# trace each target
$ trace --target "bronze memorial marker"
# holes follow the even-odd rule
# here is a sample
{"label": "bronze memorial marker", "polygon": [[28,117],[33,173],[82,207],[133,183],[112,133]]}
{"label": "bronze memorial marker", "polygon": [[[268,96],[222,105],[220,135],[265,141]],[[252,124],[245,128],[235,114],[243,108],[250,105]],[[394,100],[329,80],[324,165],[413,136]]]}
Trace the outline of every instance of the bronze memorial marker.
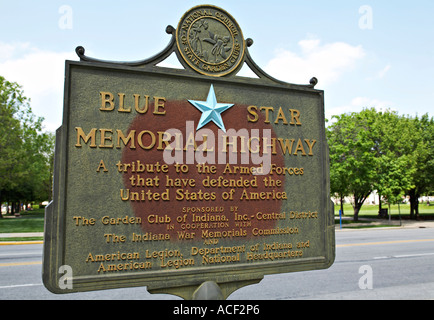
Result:
{"label": "bronze memorial marker", "polygon": [[[334,261],[335,249],[333,205],[329,198],[329,176],[328,153],[324,124],[324,92],[314,88],[318,80],[312,78],[309,85],[297,85],[281,82],[264,73],[253,61],[247,49],[254,41],[244,39],[241,29],[230,14],[214,6],[205,5],[191,8],[181,19],[176,29],[170,26],[166,30],[172,37],[167,49],[150,59],[134,62],[114,62],[97,60],[86,56],[82,46],[75,49],[81,61],[66,61],[66,68],[63,125],[57,130],[53,200],[46,210],[43,273],[43,283],[54,294],[129,287],[146,286],[150,293],[170,293],[187,299],[224,298],[240,287],[258,282],[266,275],[329,268]],[[156,66],[174,52],[186,70],[166,68]],[[235,76],[246,63],[258,77],[250,78]]]}

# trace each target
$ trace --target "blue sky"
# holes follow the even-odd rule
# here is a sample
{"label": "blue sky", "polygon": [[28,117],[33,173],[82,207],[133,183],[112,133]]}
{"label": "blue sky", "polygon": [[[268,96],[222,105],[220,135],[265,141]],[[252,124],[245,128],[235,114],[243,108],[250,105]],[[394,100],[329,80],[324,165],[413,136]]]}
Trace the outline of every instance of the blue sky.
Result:
{"label": "blue sky", "polygon": [[[167,44],[170,38],[164,31],[168,24],[176,27],[181,16],[191,7],[205,3],[216,5],[231,13],[241,26],[245,38],[251,37],[255,44],[248,49],[256,63],[273,77],[292,83],[308,84],[310,77],[316,76],[319,80],[317,88],[325,90],[325,116],[361,110],[365,107],[396,110],[399,114],[412,116],[428,113],[433,117],[434,95],[434,85],[430,79],[434,73],[434,0],[395,1],[373,0],[309,0],[259,1],[255,0],[183,1],[175,0],[153,1],[100,1],[64,0],[60,1],[0,0],[0,75],[21,84],[27,96],[32,99],[31,105],[34,113],[45,118],[46,130],[54,131],[62,123],[64,62],[67,59],[77,60],[74,49],[80,45],[84,46],[88,55],[96,58],[119,61],[132,61],[147,58],[161,51]],[[172,58],[167,64],[175,64]]]}

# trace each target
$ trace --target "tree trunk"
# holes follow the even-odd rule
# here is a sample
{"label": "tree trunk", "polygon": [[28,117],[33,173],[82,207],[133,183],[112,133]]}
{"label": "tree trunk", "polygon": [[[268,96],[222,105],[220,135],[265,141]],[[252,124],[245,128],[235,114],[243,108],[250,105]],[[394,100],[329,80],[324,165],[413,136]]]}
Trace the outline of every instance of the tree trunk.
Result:
{"label": "tree trunk", "polygon": [[1,206],[3,202],[2,203],[1,191],[0,189],[0,219],[4,217],[3,216],[1,210]]}
{"label": "tree trunk", "polygon": [[344,215],[344,211],[343,204],[344,199],[343,195],[340,196],[340,200],[341,212],[342,216]]}
{"label": "tree trunk", "polygon": [[356,194],[354,196],[354,202],[353,206],[354,210],[354,221],[357,222],[359,218],[359,212],[365,201],[371,192],[372,191],[370,191],[363,194]]}
{"label": "tree trunk", "polygon": [[378,194],[379,202],[379,211],[380,213],[382,209],[382,205],[381,196],[382,195]]}
{"label": "tree trunk", "polygon": [[410,219],[412,219],[416,220],[418,217],[419,213],[418,208],[419,202],[418,198],[419,198],[418,194],[417,194],[415,189],[411,189],[409,193],[410,197]]}
{"label": "tree trunk", "polygon": [[358,218],[359,212],[361,208],[361,205],[359,204],[355,204],[354,207],[354,220],[356,223],[359,219]]}

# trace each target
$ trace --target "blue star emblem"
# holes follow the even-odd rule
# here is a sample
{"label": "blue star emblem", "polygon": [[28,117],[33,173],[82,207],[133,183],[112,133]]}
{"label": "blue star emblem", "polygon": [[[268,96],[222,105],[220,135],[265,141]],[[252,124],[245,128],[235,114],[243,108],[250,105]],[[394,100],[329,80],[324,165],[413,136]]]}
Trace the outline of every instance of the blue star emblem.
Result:
{"label": "blue star emblem", "polygon": [[211,121],[212,121],[221,129],[225,132],[226,131],[221,114],[225,111],[235,105],[233,104],[218,103],[216,97],[213,85],[211,85],[208,96],[206,101],[201,101],[187,100],[195,107],[202,112],[202,115],[199,122],[197,129],[198,130],[204,126]]}

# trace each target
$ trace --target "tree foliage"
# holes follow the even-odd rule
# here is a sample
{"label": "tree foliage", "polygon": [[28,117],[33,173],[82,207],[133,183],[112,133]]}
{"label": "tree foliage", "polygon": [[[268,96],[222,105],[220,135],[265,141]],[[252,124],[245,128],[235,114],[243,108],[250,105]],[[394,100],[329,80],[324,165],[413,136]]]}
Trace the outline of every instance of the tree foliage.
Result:
{"label": "tree foliage", "polygon": [[410,198],[411,209],[410,216],[416,219],[419,213],[418,206],[419,202],[418,199],[423,195],[432,195],[434,191],[434,119],[427,116],[429,115],[425,115],[411,119],[413,132],[409,140],[411,147],[410,157],[413,161],[412,187],[407,191]]}
{"label": "tree foliage", "polygon": [[371,192],[375,190],[390,203],[396,202],[408,193],[412,199],[412,192],[416,198],[425,193],[432,191],[434,173],[433,168],[433,147],[431,142],[433,138],[433,120],[426,115],[421,118],[415,118],[400,116],[394,111],[378,112],[374,109],[366,109],[358,113],[355,112],[334,117],[335,121],[327,129],[327,134],[330,151],[330,162],[331,190],[333,195],[337,195],[342,199],[349,194],[353,197],[354,219],[357,220],[360,209]]}
{"label": "tree foliage", "polygon": [[47,200],[51,193],[51,181],[52,161],[54,149],[54,134],[41,132],[43,119],[34,115],[30,107],[29,99],[25,97],[21,88],[17,83],[13,83],[0,76],[0,204],[4,201],[13,202],[36,201]]}
{"label": "tree foliage", "polygon": [[349,194],[353,196],[354,219],[358,221],[358,214],[364,202],[373,190],[373,186],[372,182],[375,178],[375,155],[373,151],[376,142],[370,137],[371,133],[369,129],[373,126],[375,119],[374,113],[368,109],[360,113],[343,114],[339,116],[333,116],[337,120],[327,129],[327,134],[330,151],[330,164],[331,190],[333,194],[337,193],[342,197]]}

